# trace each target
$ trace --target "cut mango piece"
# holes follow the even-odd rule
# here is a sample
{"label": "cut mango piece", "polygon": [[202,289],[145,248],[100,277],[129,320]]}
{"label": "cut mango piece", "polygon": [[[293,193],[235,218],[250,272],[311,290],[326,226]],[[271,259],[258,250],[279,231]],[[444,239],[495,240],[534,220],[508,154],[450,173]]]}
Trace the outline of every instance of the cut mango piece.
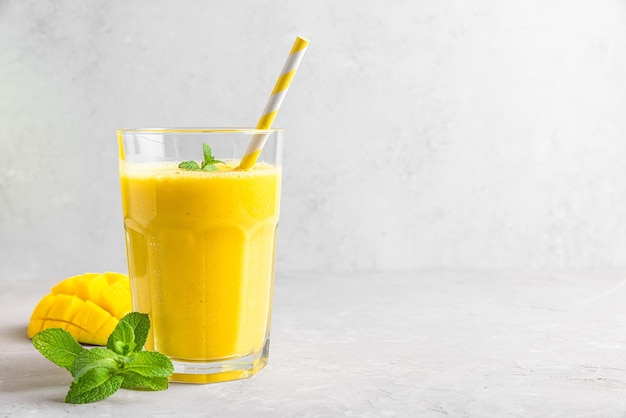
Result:
{"label": "cut mango piece", "polygon": [[36,306],[31,317],[27,332],[30,339],[38,332],[50,328],[61,328],[71,333],[76,340],[82,343],[96,345],[106,345],[108,337],[122,317],[132,310],[130,287],[128,276],[120,273],[108,272],[104,273],[87,273],[68,278],[60,282],[51,289],[51,293],[43,297]]}

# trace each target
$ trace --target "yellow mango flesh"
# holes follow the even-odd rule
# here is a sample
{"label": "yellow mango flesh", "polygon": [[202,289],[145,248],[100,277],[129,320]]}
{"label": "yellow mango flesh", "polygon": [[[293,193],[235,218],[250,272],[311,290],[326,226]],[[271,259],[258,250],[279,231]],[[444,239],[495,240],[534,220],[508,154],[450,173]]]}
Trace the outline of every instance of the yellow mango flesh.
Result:
{"label": "yellow mango flesh", "polygon": [[27,333],[30,339],[38,332],[50,328],[61,328],[71,333],[76,340],[82,343],[96,345],[106,345],[108,337],[122,317],[132,310],[130,287],[128,276],[120,273],[108,272],[104,273],[87,273],[68,278],[60,282],[52,288],[50,293],[42,298],[35,308],[30,320]]}

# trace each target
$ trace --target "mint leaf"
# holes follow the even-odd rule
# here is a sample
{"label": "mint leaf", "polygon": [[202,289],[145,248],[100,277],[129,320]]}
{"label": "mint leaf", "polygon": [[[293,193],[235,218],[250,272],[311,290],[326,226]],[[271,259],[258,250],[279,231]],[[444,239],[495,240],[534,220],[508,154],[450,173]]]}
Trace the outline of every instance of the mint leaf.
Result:
{"label": "mint leaf", "polygon": [[172,363],[168,357],[162,354],[157,352],[142,351],[134,353],[127,363],[124,366],[123,373],[131,372],[146,377],[169,377],[174,371]]}
{"label": "mint leaf", "polygon": [[197,162],[193,161],[184,161],[186,162],[182,162],[177,166],[180,168],[185,170],[194,171],[200,170],[200,167]]}
{"label": "mint leaf", "polygon": [[218,170],[216,166],[213,164],[208,164],[204,165],[204,163],[201,169],[204,171],[216,171]]}
{"label": "mint leaf", "polygon": [[126,321],[120,321],[114,330],[110,335],[107,341],[107,349],[108,349],[120,355],[125,356],[134,351],[136,347],[134,330],[131,324]]}
{"label": "mint leaf", "polygon": [[[114,351],[116,350],[109,346],[110,341],[114,345],[116,341],[121,341],[124,343],[134,342],[134,346],[131,352],[137,352],[141,351],[147,340],[151,324],[148,314],[136,312],[130,312],[122,318],[110,336],[107,342],[107,348],[111,349]],[[128,330],[127,325],[119,325],[123,323],[129,325],[132,329],[133,335],[132,339],[125,334]],[[118,326],[120,329],[118,332]]]}
{"label": "mint leaf", "polygon": [[201,169],[205,171],[214,171],[218,169],[214,165],[218,163],[223,163],[223,162],[215,159],[212,153],[211,147],[207,144],[203,144],[203,153],[204,159],[202,164]]}
{"label": "mint leaf", "polygon": [[122,376],[114,374],[114,371],[105,367],[97,367],[89,370],[73,381],[64,401],[68,403],[78,404],[94,402],[107,398],[114,393],[121,387],[123,380]]}
{"label": "mint leaf", "polygon": [[169,382],[167,377],[147,377],[132,373],[128,373],[123,375],[123,381],[121,387],[126,389],[139,390],[152,390],[157,391],[164,390],[168,388]]}
{"label": "mint leaf", "polygon": [[110,370],[113,372],[118,372],[123,359],[114,352],[107,348],[99,347],[85,350],[77,356],[70,371],[75,379],[80,377],[92,369],[97,368],[105,368]]}
{"label": "mint leaf", "polygon": [[32,340],[34,346],[42,355],[55,364],[66,369],[71,372],[72,365],[79,354],[87,350],[80,345],[73,337],[70,333],[60,328],[50,328],[37,333]]}
{"label": "mint leaf", "polygon": [[203,146],[203,154],[204,160],[203,165],[207,162],[214,161],[215,159],[212,153],[212,149],[211,148],[208,144],[204,143]]}

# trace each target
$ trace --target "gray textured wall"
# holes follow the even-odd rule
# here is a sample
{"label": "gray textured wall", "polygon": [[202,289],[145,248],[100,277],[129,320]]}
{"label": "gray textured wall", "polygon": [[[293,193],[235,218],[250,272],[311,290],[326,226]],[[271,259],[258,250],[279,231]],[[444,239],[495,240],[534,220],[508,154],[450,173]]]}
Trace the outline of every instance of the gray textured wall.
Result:
{"label": "gray textured wall", "polygon": [[489,1],[363,0],[270,1],[142,1],[0,0],[0,279],[68,275],[85,271],[126,270],[117,170],[116,127],[226,125],[254,125],[297,33],[309,38],[312,43],[274,126],[287,129],[283,210],[279,244],[279,271],[444,268],[598,268],[626,266],[626,2],[622,0]]}

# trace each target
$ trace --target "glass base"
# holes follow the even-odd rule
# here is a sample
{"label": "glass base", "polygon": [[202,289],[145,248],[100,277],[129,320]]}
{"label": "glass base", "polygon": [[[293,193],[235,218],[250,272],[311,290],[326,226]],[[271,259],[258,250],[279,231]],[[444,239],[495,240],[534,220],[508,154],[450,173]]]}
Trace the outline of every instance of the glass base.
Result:
{"label": "glass base", "polygon": [[265,367],[268,361],[269,349],[269,339],[266,339],[265,343],[262,349],[258,352],[239,357],[222,360],[204,362],[190,361],[183,361],[179,359],[171,358],[174,368],[174,373],[169,377],[170,382],[192,383],[203,384],[243,379],[252,377]]}

